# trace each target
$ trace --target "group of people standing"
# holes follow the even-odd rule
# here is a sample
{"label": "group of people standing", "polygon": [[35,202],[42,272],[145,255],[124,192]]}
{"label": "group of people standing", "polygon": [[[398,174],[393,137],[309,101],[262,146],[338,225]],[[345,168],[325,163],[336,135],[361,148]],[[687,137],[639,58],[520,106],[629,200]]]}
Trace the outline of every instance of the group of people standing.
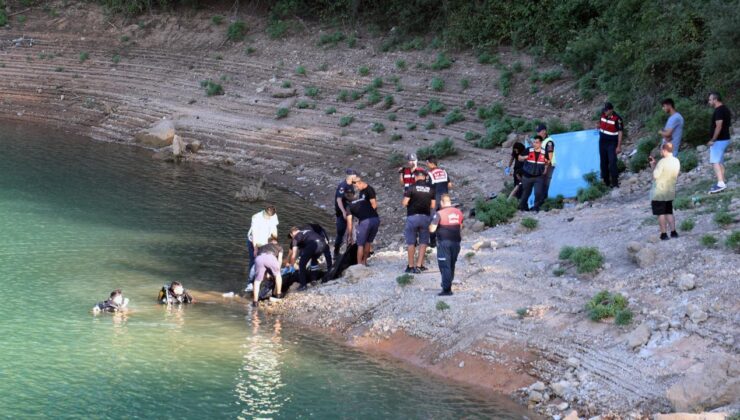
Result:
{"label": "group of people standing", "polygon": [[[533,211],[538,212],[548,196],[550,186],[556,167],[555,144],[552,138],[548,135],[546,124],[539,124],[536,128],[536,133],[532,140],[529,148],[520,142],[515,142],[512,148],[512,153],[505,172],[512,175],[514,180],[514,188],[509,196],[519,198],[519,209],[523,211]],[[534,204],[530,210],[529,199],[534,189]]]}

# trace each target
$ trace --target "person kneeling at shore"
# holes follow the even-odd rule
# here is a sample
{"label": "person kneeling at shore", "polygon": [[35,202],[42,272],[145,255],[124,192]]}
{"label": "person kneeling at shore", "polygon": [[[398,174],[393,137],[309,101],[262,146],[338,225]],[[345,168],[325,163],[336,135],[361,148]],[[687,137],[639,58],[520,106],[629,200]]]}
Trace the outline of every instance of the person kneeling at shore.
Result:
{"label": "person kneeling at shore", "polygon": [[[290,230],[289,236],[292,240],[291,247],[291,251],[288,266],[293,267],[297,258],[299,262],[299,278],[300,286],[297,291],[303,291],[307,290],[307,285],[312,275],[309,264],[317,265],[318,259],[324,254],[329,254],[327,247],[326,239],[312,228],[300,229],[294,226]],[[325,255],[327,260],[326,265],[327,272],[331,271],[331,255]]]}
{"label": "person kneeling at shore", "polygon": [[352,239],[353,225],[353,218],[358,219],[357,230],[357,263],[367,266],[367,260],[369,256],[373,242],[378,231],[380,220],[376,210],[372,206],[370,202],[363,197],[359,197],[354,191],[346,191],[345,196],[349,204],[350,215],[347,218],[347,224],[348,228],[347,233],[348,237],[347,244],[351,243]]}
{"label": "person kneeling at shore", "polygon": [[93,313],[97,314],[101,312],[109,312],[113,313],[125,311],[129,302],[129,299],[124,297],[120,289],[115,289],[117,290],[112,291],[108,299],[102,302],[97,303],[92,309]]}
{"label": "person kneeling at shore", "polygon": [[253,300],[252,305],[256,308],[259,304],[261,284],[268,273],[274,278],[275,284],[274,292],[276,296],[270,300],[278,300],[282,298],[282,279],[280,267],[280,263],[283,251],[275,238],[272,238],[269,244],[263,246],[258,249],[257,256],[255,260],[255,277],[252,294],[253,294]]}
{"label": "person kneeling at shore", "polygon": [[436,232],[438,236],[437,253],[438,264],[442,278],[442,291],[438,296],[447,296],[452,295],[451,287],[454,279],[456,261],[460,252],[461,232],[463,225],[463,215],[461,211],[453,206],[449,195],[443,194],[441,197],[441,209],[435,213],[429,227],[430,232]]}
{"label": "person kneeling at shore", "polygon": [[168,286],[163,286],[159,293],[157,300],[161,303],[169,305],[174,304],[193,303],[194,299],[179,281],[174,281]]}

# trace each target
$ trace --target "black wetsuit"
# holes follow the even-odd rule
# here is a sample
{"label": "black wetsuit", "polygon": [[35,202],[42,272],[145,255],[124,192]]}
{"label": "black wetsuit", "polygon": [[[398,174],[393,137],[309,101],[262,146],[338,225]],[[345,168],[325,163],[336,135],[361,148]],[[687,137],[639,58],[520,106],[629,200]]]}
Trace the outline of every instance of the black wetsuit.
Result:
{"label": "black wetsuit", "polygon": [[112,312],[110,313],[122,311],[123,307],[122,306],[117,304],[110,299],[98,303],[94,306],[99,310],[105,312]]}
{"label": "black wetsuit", "polygon": [[193,299],[192,297],[186,289],[183,289],[183,293],[179,296],[175,294],[171,287],[164,286],[159,292],[158,301],[163,304],[173,304],[192,303]]}

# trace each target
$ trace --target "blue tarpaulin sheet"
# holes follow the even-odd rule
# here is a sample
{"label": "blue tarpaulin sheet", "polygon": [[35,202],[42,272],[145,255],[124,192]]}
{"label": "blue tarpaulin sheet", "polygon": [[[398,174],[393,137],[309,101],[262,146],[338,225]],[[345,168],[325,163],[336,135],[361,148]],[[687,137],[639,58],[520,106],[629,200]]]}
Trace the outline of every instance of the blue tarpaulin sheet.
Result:
{"label": "blue tarpaulin sheet", "polygon": [[557,164],[549,191],[549,197],[554,197],[558,195],[562,195],[567,198],[575,197],[579,188],[588,186],[582,176],[590,172],[599,172],[600,165],[599,150],[599,135],[597,130],[586,130],[559,134],[551,136],[555,144],[556,160]]}

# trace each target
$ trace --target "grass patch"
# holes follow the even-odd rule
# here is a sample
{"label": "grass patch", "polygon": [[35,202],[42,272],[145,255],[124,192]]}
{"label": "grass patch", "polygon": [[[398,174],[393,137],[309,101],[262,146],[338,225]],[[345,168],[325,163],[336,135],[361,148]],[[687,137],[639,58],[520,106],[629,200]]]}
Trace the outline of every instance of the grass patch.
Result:
{"label": "grass patch", "polygon": [[577,192],[577,198],[579,202],[593,201],[604,196],[608,193],[609,189],[606,185],[599,181],[596,172],[591,172],[583,176],[585,181],[589,184],[586,188],[579,188]]}
{"label": "grass patch", "polygon": [[339,125],[340,127],[344,127],[349,126],[353,121],[354,123],[354,116],[350,115],[348,115],[340,118]]}
{"label": "grass patch", "polygon": [[477,59],[479,64],[487,65],[491,65],[500,63],[499,57],[497,55],[487,52],[482,52],[482,53],[478,55]]}
{"label": "grass patch", "polygon": [[475,204],[475,217],[486,225],[491,227],[508,222],[516,214],[518,207],[518,202],[515,198],[509,199],[502,195],[490,200],[478,199]]}
{"label": "grass patch", "polygon": [[286,80],[281,83],[281,87],[285,89],[288,89],[292,87],[292,82],[287,80]]}
{"label": "grass patch", "polygon": [[391,134],[390,141],[393,142],[402,140],[403,136],[400,134],[393,134],[392,136]]}
{"label": "grass patch", "polygon": [[335,107],[330,107],[326,109],[325,112],[326,115],[332,115],[336,113],[337,111]]}
{"label": "grass patch", "polygon": [[555,209],[564,209],[564,195],[558,195],[553,198],[548,197],[542,204],[541,209],[546,212]]}
{"label": "grass patch", "polygon": [[528,217],[521,219],[521,225],[525,228],[531,230],[535,230],[538,226],[538,220],[533,218]]}
{"label": "grass patch", "polygon": [[474,108],[475,106],[475,101],[471,99],[472,100],[467,100],[464,105],[465,109],[467,109],[469,110]]}
{"label": "grass patch", "polygon": [[351,35],[347,37],[347,47],[350,48],[355,48],[357,45],[357,37],[353,34],[351,34]]}
{"label": "grass patch", "polygon": [[504,97],[508,97],[510,93],[512,85],[513,73],[511,70],[507,69],[507,70],[502,71],[498,81],[498,86],[501,92]]}
{"label": "grass patch", "polygon": [[470,80],[465,78],[460,80],[460,86],[463,91],[467,90],[470,86]]}
{"label": "grass patch", "polygon": [[296,105],[297,108],[300,109],[313,109],[315,108],[315,104],[311,104],[311,103],[305,100],[300,100]]}
{"label": "grass patch", "polygon": [[383,82],[382,78],[378,77],[372,80],[368,88],[368,90],[373,89],[378,89],[382,88],[384,83]]}
{"label": "grass patch", "polygon": [[648,159],[649,156],[656,144],[651,138],[645,138],[638,141],[637,151],[630,159],[628,166],[631,172],[637,173],[648,167],[649,164]]}
{"label": "grass patch", "polygon": [[419,117],[425,117],[430,114],[438,114],[445,111],[446,107],[439,99],[435,98],[431,98],[427,103],[419,109],[417,113]]}
{"label": "grass patch", "polygon": [[566,272],[567,271],[563,268],[558,268],[554,270],[553,271],[553,275],[557,277],[559,277],[563,276]]}
{"label": "grass patch", "polygon": [[714,248],[719,240],[714,236],[709,234],[702,236],[701,240],[700,238],[700,243],[704,246],[710,248]]}
{"label": "grass patch", "polygon": [[452,65],[452,61],[443,53],[438,53],[435,61],[430,66],[432,70],[441,70],[450,68]]}
{"label": "grass patch", "polygon": [[245,22],[241,20],[237,20],[229,25],[227,29],[227,40],[234,42],[238,42],[244,40],[247,32],[247,26]]}
{"label": "grass patch", "polygon": [[386,95],[383,99],[383,109],[389,109],[395,104],[395,100],[393,96],[393,95],[388,94],[390,95]]}
{"label": "grass patch", "polygon": [[417,149],[417,156],[420,161],[423,161],[432,156],[436,157],[440,159],[449,156],[458,154],[457,151],[452,140],[448,137],[436,142],[431,146]]}
{"label": "grass patch", "polygon": [[729,249],[734,251],[735,252],[740,253],[740,231],[733,231],[727,238],[725,241],[725,246]]}
{"label": "grass patch", "polygon": [[119,63],[121,59],[120,55],[116,54],[111,59],[111,60],[113,64],[117,64]]}
{"label": "grass patch", "polygon": [[685,210],[693,207],[693,202],[691,198],[690,197],[680,196],[681,197],[676,197],[676,198],[673,203],[673,208],[681,210]]}
{"label": "grass patch", "polygon": [[520,308],[516,310],[516,313],[519,319],[522,319],[528,316],[529,312],[529,309],[527,308]]}
{"label": "grass patch", "polygon": [[368,76],[370,72],[370,69],[366,66],[362,66],[358,68],[358,74],[361,76]]}
{"label": "grass patch", "polygon": [[553,70],[542,73],[539,76],[539,78],[543,83],[550,84],[562,78],[562,72],[563,71],[555,69],[557,70]]}
{"label": "grass patch", "polygon": [[407,63],[405,60],[399,59],[400,60],[396,60],[395,65],[398,70],[405,70],[407,67]]}
{"label": "grass patch", "polygon": [[713,219],[716,224],[722,227],[730,226],[734,221],[734,215],[726,211],[719,211],[714,215]]}
{"label": "grass patch", "polygon": [[223,23],[224,19],[224,17],[220,15],[213,15],[211,19],[211,23],[214,25],[220,25]]}
{"label": "grass patch", "polygon": [[301,65],[300,65],[295,68],[295,74],[297,75],[306,76],[307,72],[305,67]]}
{"label": "grass patch", "polygon": [[89,53],[85,51],[84,51],[79,54],[79,62],[82,63],[83,63],[89,59]]}
{"label": "grass patch", "polygon": [[383,100],[383,97],[379,91],[375,89],[370,89],[366,98],[366,105],[374,105],[378,103],[382,100]]}
{"label": "grass patch", "polygon": [[371,131],[378,133],[381,133],[385,131],[385,127],[382,123],[378,122],[374,122],[371,128]]}
{"label": "grass patch", "polygon": [[477,140],[481,137],[481,134],[479,133],[474,132],[470,131],[467,131],[464,135],[464,140],[469,142]]}
{"label": "grass patch", "polygon": [[388,159],[388,163],[390,167],[395,168],[401,167],[405,162],[405,157],[402,153],[395,151],[394,151],[389,155]]}
{"label": "grass patch", "polygon": [[572,262],[576,267],[578,274],[594,273],[600,269],[603,265],[604,259],[598,248],[592,247],[576,247],[564,246],[559,253],[559,259]]}
{"label": "grass patch", "polygon": [[465,258],[469,260],[469,259],[473,258],[476,254],[475,252],[471,251],[470,251],[465,254]]}
{"label": "grass patch", "polygon": [[407,122],[406,125],[406,129],[409,131],[415,131],[417,127],[417,124],[412,122]]}
{"label": "grass patch", "polygon": [[695,226],[695,222],[693,219],[689,218],[685,219],[680,223],[679,228],[682,231],[689,232],[693,230]]}
{"label": "grass patch", "polygon": [[319,46],[324,46],[329,45],[335,48],[338,44],[346,39],[346,35],[339,31],[329,34],[324,34],[320,36],[318,43]]}
{"label": "grass patch", "polygon": [[273,39],[278,39],[283,38],[287,34],[289,27],[287,22],[283,20],[279,19],[270,19],[267,26],[266,31],[269,37]]}
{"label": "grass patch", "polygon": [[201,81],[200,86],[205,89],[206,95],[210,97],[211,96],[224,95],[224,91],[223,86],[219,84],[210,79]]}
{"label": "grass patch", "polygon": [[430,87],[431,89],[436,92],[440,92],[444,90],[445,86],[445,82],[443,79],[439,78],[434,78],[431,80]]}
{"label": "grass patch", "polygon": [[396,280],[397,284],[403,287],[404,287],[412,283],[414,277],[410,274],[406,273],[397,277]]}
{"label": "grass patch", "polygon": [[[64,68],[62,67],[56,67],[54,71],[57,72],[64,72]],[[1,67],[4,67],[4,63],[3,66]]]}
{"label": "grass patch", "polygon": [[388,120],[391,121],[396,121],[397,119],[397,115],[394,113],[389,113],[387,116]]}
{"label": "grass patch", "polygon": [[684,150],[678,153],[678,158],[680,162],[680,166],[681,172],[689,172],[699,166],[699,160],[697,155],[694,150],[688,149],[690,150]]}
{"label": "grass patch", "polygon": [[588,311],[589,317],[592,321],[598,321],[602,319],[614,317],[616,325],[626,325],[630,323],[632,319],[632,314],[628,307],[628,302],[625,297],[618,293],[613,294],[603,289],[593,297],[586,305],[586,310]]}
{"label": "grass patch", "polygon": [[316,87],[306,87],[304,90],[304,94],[309,97],[314,99],[318,97],[320,92],[320,89]]}
{"label": "grass patch", "polygon": [[441,301],[437,301],[436,305],[436,309],[441,311],[450,309],[450,307],[446,302],[439,300]]}
{"label": "grass patch", "polygon": [[436,128],[436,124],[432,121],[430,121],[426,123],[424,127],[426,131],[431,130],[432,130]]}
{"label": "grass patch", "polygon": [[281,107],[282,108],[278,108],[276,112],[276,119],[281,119],[285,118],[289,115],[289,111],[287,108]]}
{"label": "grass patch", "polygon": [[446,126],[461,122],[465,120],[464,116],[459,108],[455,108],[455,109],[446,115],[444,119],[444,125]]}

